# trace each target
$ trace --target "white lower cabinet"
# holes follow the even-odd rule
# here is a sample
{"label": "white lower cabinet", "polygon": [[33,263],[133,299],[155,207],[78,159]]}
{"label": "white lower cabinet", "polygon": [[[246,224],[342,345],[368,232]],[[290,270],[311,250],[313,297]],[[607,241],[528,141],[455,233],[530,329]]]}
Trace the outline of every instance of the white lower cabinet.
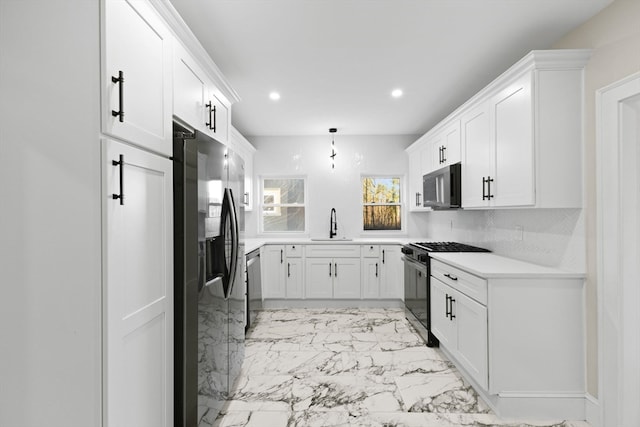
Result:
{"label": "white lower cabinet", "polygon": [[402,260],[401,247],[398,245],[375,245],[373,246],[362,246],[366,249],[366,253],[363,249],[362,268],[362,298],[367,299],[404,299],[404,264]]}
{"label": "white lower cabinet", "polygon": [[305,269],[306,273],[305,282],[305,297],[311,299],[328,299],[333,297],[333,258],[308,258],[305,262]]}
{"label": "white lower cabinet", "polygon": [[360,298],[360,258],[307,258],[305,264],[306,269],[305,288],[306,290],[305,295],[307,299],[354,298]]}
{"label": "white lower cabinet", "polygon": [[284,245],[265,245],[261,254],[262,284],[263,288],[262,291],[263,297],[267,299],[272,298],[286,298],[285,267],[285,262]]}
{"label": "white lower cabinet", "polygon": [[453,323],[449,317],[449,296],[451,291],[449,287],[432,277],[431,282],[431,332],[440,340],[440,345],[448,349],[455,349],[456,335],[455,323]]}
{"label": "white lower cabinet", "polygon": [[286,271],[286,298],[292,298],[299,299],[303,298],[303,263],[302,258],[287,258],[286,263],[287,264]]}
{"label": "white lower cabinet", "polygon": [[103,200],[105,256],[103,314],[105,359],[105,426],[152,426],[167,427],[173,424],[173,291],[172,163],[169,159],[111,140],[103,140]]}
{"label": "white lower cabinet", "polygon": [[261,263],[262,267],[262,276],[263,298],[276,300],[287,299],[403,299],[404,291],[404,265],[401,258],[400,245],[340,244],[298,244],[276,245],[268,244],[263,247]]}
{"label": "white lower cabinet", "polygon": [[402,260],[401,245],[382,245],[380,252],[380,290],[379,294],[380,298],[393,299],[404,299],[404,263]]}
{"label": "white lower cabinet", "polygon": [[362,298],[380,298],[380,262],[378,258],[363,258],[362,263]]}
{"label": "white lower cabinet", "polygon": [[[584,280],[581,276],[490,255],[491,266],[499,266],[482,277],[435,259],[431,260],[431,331],[440,341],[440,345],[463,374],[467,375],[478,391],[499,415],[507,417],[523,417],[584,419],[585,368],[584,363]],[[533,273],[521,273],[529,267]]]}
{"label": "white lower cabinet", "polygon": [[480,386],[486,389],[488,384],[487,359],[487,308],[482,305],[431,276],[432,315],[432,331],[439,340],[443,346],[447,348]]}
{"label": "white lower cabinet", "polygon": [[361,283],[360,258],[344,258],[342,259],[334,259],[333,284],[333,294],[334,298],[356,299],[361,297]]}

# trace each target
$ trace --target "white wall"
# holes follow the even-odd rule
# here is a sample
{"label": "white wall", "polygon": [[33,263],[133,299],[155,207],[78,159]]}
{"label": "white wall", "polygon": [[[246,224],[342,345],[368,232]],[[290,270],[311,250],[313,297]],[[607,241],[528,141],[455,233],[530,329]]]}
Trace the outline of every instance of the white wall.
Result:
{"label": "white wall", "polygon": [[0,0],[0,427],[96,427],[100,425],[101,389],[101,260],[99,106],[99,2],[82,0]]}
{"label": "white wall", "polygon": [[586,67],[585,78],[585,125],[584,129],[585,141],[584,153],[585,159],[585,212],[587,251],[587,368],[588,390],[593,396],[598,396],[597,379],[598,370],[597,339],[597,289],[596,194],[596,120],[595,91],[634,73],[640,71],[640,0],[616,0],[601,12],[556,42],[553,48],[593,48],[593,53]]}
{"label": "white wall", "polygon": [[[363,235],[360,175],[365,174],[399,175],[404,178],[408,170],[408,161],[404,149],[416,140],[416,136],[356,136],[340,135],[339,130],[335,137],[335,144],[338,152],[335,169],[332,171],[329,158],[331,142],[330,134],[319,136],[301,136],[247,137],[257,150],[254,160],[255,194],[259,194],[258,188],[260,176],[278,175],[302,175],[307,177],[308,195],[308,228],[310,237],[329,237],[329,221],[331,208],[336,208],[338,225],[338,237],[358,237]],[[258,229],[259,206],[257,202],[254,211],[247,214],[246,231],[248,236],[255,236]],[[397,236],[402,233],[392,233]]]}

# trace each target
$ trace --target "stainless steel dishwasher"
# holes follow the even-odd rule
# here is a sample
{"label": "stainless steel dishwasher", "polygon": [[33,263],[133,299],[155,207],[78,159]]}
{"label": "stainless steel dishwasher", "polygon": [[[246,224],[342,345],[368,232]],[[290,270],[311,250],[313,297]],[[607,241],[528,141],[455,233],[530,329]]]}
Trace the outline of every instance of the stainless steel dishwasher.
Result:
{"label": "stainless steel dishwasher", "polygon": [[262,310],[262,297],[261,282],[260,259],[260,249],[256,249],[246,255],[247,283],[246,287],[247,291],[246,300],[247,304],[246,311],[247,315],[246,324],[246,331],[254,324],[258,311]]}

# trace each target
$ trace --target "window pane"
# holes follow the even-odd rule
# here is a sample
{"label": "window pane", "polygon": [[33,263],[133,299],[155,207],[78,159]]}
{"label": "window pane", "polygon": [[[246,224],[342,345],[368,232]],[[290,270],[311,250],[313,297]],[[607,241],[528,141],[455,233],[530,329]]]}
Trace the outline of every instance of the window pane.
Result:
{"label": "window pane", "polygon": [[363,216],[364,230],[401,230],[401,213],[400,206],[363,206]]}
{"label": "window pane", "polygon": [[266,232],[305,232],[305,207],[274,207],[268,206],[263,208],[263,230]]}
{"label": "window pane", "polygon": [[387,203],[400,203],[400,178],[379,178],[367,177],[362,179],[363,186],[362,190],[363,196],[363,203],[378,203],[382,204]]}
{"label": "window pane", "polygon": [[263,196],[263,204],[304,204],[305,200],[304,193],[304,179],[264,179]]}

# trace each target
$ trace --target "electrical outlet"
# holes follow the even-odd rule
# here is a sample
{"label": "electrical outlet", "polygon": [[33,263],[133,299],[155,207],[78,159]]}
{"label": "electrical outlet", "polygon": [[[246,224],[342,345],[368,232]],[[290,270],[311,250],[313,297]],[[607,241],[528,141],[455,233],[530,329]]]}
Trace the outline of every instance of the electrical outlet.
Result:
{"label": "electrical outlet", "polygon": [[514,236],[515,240],[519,241],[523,241],[523,237],[524,231],[523,226],[518,225],[514,227]]}

